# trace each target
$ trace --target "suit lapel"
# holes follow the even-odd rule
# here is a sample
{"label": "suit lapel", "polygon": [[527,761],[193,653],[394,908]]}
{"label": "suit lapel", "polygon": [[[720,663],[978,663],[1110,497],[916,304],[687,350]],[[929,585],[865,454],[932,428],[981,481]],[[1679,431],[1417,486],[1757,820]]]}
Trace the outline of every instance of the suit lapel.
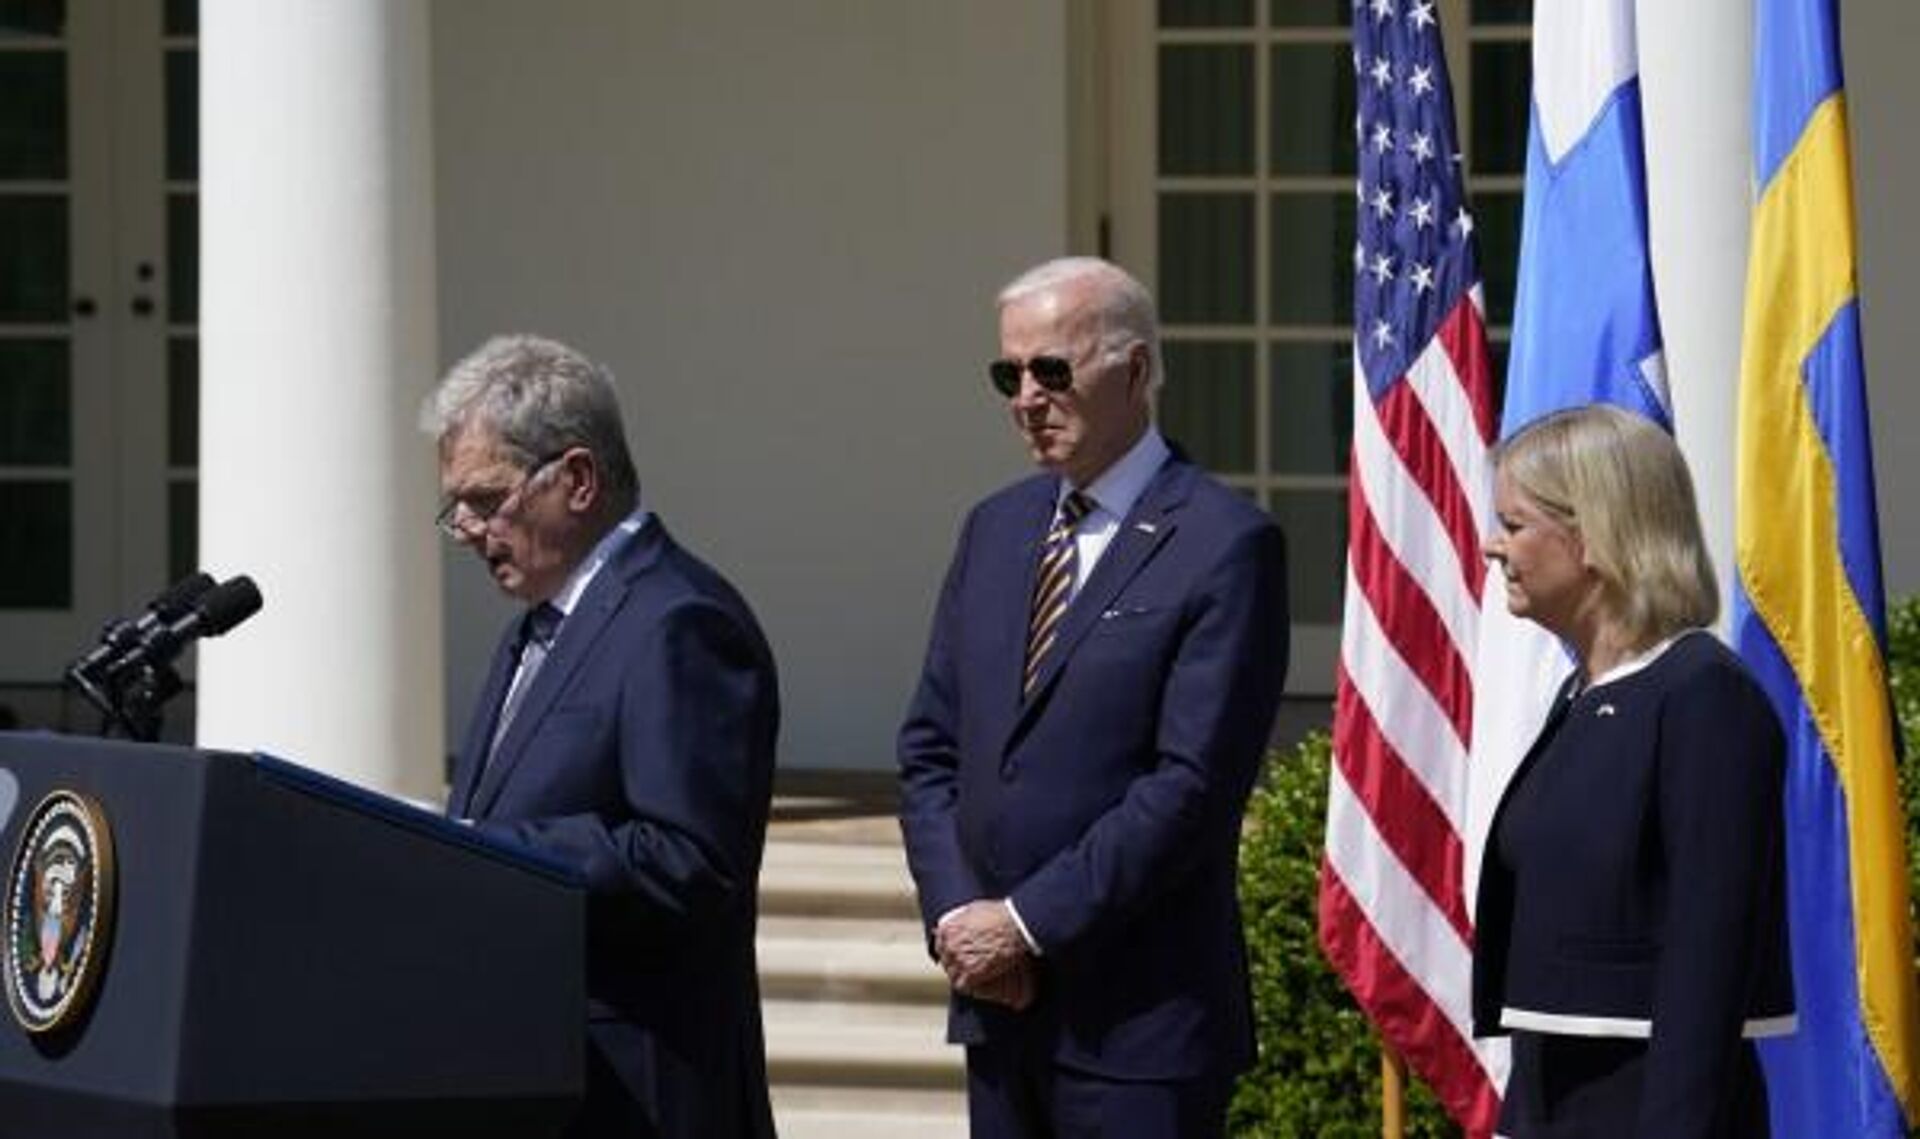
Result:
{"label": "suit lapel", "polygon": [[1174,514],[1187,498],[1194,469],[1176,456],[1164,464],[1123,520],[1087,581],[1073,599],[1063,617],[1054,643],[1043,660],[1034,684],[1014,723],[1014,736],[1031,719],[1052,684],[1108,606],[1171,537],[1177,527]]}
{"label": "suit lapel", "polygon": [[574,675],[627,596],[634,579],[657,560],[663,545],[670,541],[658,519],[653,517],[597,574],[561,626],[548,657],[541,666],[499,746],[474,789],[470,814],[477,817],[490,810],[512,770],[526,758],[527,746],[558,697],[570,686]]}
{"label": "suit lapel", "polygon": [[462,748],[457,755],[447,813],[457,818],[470,816],[469,804],[480,772],[485,763],[487,747],[516,663],[519,623],[517,618],[500,637],[487,677],[476,700]]}
{"label": "suit lapel", "polygon": [[1024,646],[1034,584],[1045,532],[1051,518],[1058,485],[1054,478],[1034,478],[1001,525],[978,533],[970,540],[981,549],[979,564],[991,568],[979,588],[969,593],[969,606],[979,606],[969,622],[984,635],[982,653],[973,660],[978,669],[985,730],[989,739],[1005,738],[1020,710]]}

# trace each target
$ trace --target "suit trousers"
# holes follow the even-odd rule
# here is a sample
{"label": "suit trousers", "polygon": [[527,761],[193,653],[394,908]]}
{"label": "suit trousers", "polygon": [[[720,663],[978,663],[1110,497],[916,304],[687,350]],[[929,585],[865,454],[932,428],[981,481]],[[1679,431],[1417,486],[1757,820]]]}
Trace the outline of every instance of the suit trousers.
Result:
{"label": "suit trousers", "polygon": [[1224,1139],[1227,1108],[1234,1085],[1231,1077],[1211,1075],[1176,1081],[1117,1081],[1063,1067],[1029,1042],[1015,1040],[968,1046],[967,1051],[969,1120],[971,1139]]}
{"label": "suit trousers", "polygon": [[[1497,1134],[1508,1139],[1612,1139],[1641,1133],[1640,1113],[1648,1044],[1642,1039],[1573,1036],[1516,1031],[1513,1035],[1513,1063]],[[1769,1124],[1764,1080],[1752,1042],[1743,1042],[1712,1133],[1725,1139],[1769,1139]]]}

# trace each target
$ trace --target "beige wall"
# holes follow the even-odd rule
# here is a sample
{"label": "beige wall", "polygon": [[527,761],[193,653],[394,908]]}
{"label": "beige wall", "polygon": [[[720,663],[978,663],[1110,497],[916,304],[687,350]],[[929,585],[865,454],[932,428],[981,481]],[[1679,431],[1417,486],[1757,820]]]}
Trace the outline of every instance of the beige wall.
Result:
{"label": "beige wall", "polygon": [[1890,600],[1920,592],[1920,445],[1916,445],[1915,428],[1920,425],[1920,221],[1915,212],[1920,200],[1920,111],[1920,6],[1909,0],[1858,0],[1842,5],[1844,50],[1852,121],[1859,234],[1863,334],[1872,407],[1885,579]]}
{"label": "beige wall", "polygon": [[[1027,263],[1063,250],[1068,226],[1064,0],[811,0],[774,4],[652,0],[441,0],[434,8],[435,131],[442,351],[449,361],[495,330],[538,330],[573,342],[608,362],[620,377],[645,496],[678,536],[728,573],[756,605],[779,657],[786,706],[783,765],[887,767],[898,719],[915,678],[933,596],[963,510],[974,498],[1025,470],[981,372],[993,346],[991,292]],[[458,736],[506,610],[474,566],[453,558],[446,574],[449,746]]]}
{"label": "beige wall", "polygon": [[[929,607],[960,515],[973,498],[1024,471],[979,374],[992,345],[991,290],[1021,266],[1065,248],[1068,223],[1067,0],[809,0],[780,4],[700,3],[695,0],[438,0],[434,9],[435,136],[442,352],[449,360],[495,330],[534,329],[577,342],[619,372],[647,497],[679,535],[732,576],[758,607],[780,657],[787,710],[783,764],[885,767],[897,717],[916,671]],[[1843,8],[1862,242],[1864,321],[1889,595],[1920,592],[1920,494],[1920,451],[1906,437],[1920,418],[1919,228],[1908,217],[1920,194],[1920,156],[1911,119],[1920,101],[1920,6],[1901,0],[1857,0]],[[473,566],[452,559],[446,575],[449,745],[455,744],[494,637],[508,612]]]}

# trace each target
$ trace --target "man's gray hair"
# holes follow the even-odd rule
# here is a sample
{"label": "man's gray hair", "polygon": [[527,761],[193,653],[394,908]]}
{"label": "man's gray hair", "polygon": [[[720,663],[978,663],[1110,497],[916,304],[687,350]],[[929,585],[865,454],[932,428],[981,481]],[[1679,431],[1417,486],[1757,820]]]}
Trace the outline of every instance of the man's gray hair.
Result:
{"label": "man's gray hair", "polygon": [[630,505],[638,499],[638,481],[625,438],[623,423],[611,372],[582,353],[557,341],[526,334],[495,336],[451,368],[422,406],[420,425],[424,432],[443,442],[454,434],[477,427],[490,431],[529,466],[573,447],[584,447],[594,455],[614,501]]}
{"label": "man's gray hair", "polygon": [[1053,259],[1025,272],[1001,289],[996,302],[1001,309],[1035,295],[1066,287],[1084,288],[1091,312],[1098,323],[1102,351],[1121,351],[1136,341],[1148,347],[1150,360],[1149,389],[1157,394],[1165,375],[1160,339],[1157,307],[1150,291],[1129,273],[1105,259],[1088,256],[1072,256]]}

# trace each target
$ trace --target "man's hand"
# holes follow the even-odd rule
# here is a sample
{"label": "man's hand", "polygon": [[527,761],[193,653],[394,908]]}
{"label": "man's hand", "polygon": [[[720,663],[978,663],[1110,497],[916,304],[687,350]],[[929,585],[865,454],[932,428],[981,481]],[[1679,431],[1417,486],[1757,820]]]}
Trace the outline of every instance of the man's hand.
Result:
{"label": "man's hand", "polygon": [[1016,967],[1028,963],[1028,948],[1004,901],[983,899],[970,902],[945,916],[936,929],[936,948],[940,963],[955,988],[972,995]]}
{"label": "man's hand", "polygon": [[962,993],[976,999],[1004,1005],[1016,1011],[1023,1010],[1033,1003],[1037,990],[1037,969],[1031,958],[1025,958],[994,979],[976,987],[959,989]]}

